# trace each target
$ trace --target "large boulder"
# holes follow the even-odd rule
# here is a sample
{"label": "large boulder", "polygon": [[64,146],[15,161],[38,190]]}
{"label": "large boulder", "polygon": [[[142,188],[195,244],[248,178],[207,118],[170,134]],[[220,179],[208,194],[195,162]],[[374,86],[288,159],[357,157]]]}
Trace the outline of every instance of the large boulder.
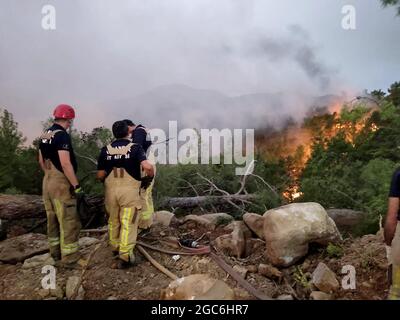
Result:
{"label": "large boulder", "polygon": [[15,264],[23,261],[34,256],[39,255],[45,253],[49,251],[47,237],[42,234],[29,233],[17,237],[9,238],[1,242],[0,243],[0,262],[7,263]]}
{"label": "large boulder", "polygon": [[365,212],[352,210],[348,209],[328,209],[327,212],[328,216],[333,219],[339,230],[343,232],[351,232],[353,228],[357,226],[361,223],[367,218],[367,214]]}
{"label": "large boulder", "polygon": [[214,279],[205,274],[195,274],[172,281],[166,289],[162,291],[161,298],[165,300],[232,300],[235,298],[233,290],[223,281]]}
{"label": "large boulder", "polygon": [[319,203],[295,203],[267,211],[264,215],[264,236],[266,243],[266,249],[265,254],[267,259],[276,266],[287,267],[293,264],[306,255],[308,251],[309,243],[318,243],[326,246],[330,242],[334,243],[342,240],[341,236],[333,220],[327,214],[324,208]]}
{"label": "large boulder", "polygon": [[250,230],[254,232],[260,239],[264,240],[264,233],[263,229],[264,221],[264,217],[258,214],[254,213],[245,213],[243,216],[243,220]]}

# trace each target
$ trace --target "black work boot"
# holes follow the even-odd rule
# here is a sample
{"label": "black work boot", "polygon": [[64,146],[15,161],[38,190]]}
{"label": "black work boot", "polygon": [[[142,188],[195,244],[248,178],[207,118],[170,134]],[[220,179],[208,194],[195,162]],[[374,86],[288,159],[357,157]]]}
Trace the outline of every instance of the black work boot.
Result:
{"label": "black work boot", "polygon": [[114,269],[126,269],[132,266],[130,262],[125,261],[121,259],[117,259],[112,265],[111,268]]}
{"label": "black work boot", "polygon": [[54,260],[56,262],[60,260],[61,260],[61,251],[59,247],[53,246],[54,247],[50,247],[50,254],[51,256]]}
{"label": "black work boot", "polygon": [[117,250],[113,250],[112,253],[113,257],[117,257],[119,255],[119,251]]}
{"label": "black work boot", "polygon": [[80,253],[78,252],[71,254],[63,257],[61,261],[61,267],[65,268],[66,269],[82,269],[82,265],[78,263],[80,259]]}

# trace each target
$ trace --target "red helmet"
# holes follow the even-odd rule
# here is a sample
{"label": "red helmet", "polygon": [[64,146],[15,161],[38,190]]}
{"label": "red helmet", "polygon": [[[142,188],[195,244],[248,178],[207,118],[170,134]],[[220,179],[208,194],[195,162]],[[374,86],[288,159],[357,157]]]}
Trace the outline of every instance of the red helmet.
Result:
{"label": "red helmet", "polygon": [[75,113],[74,109],[70,106],[65,104],[61,104],[56,107],[53,113],[55,119],[65,119],[70,120],[75,118]]}

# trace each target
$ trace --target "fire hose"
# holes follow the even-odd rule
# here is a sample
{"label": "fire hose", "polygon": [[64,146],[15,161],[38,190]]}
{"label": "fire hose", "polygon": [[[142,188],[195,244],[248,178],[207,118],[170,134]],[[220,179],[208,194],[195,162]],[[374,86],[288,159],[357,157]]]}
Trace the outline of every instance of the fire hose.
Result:
{"label": "fire hose", "polygon": [[[212,252],[210,246],[201,246],[197,248],[186,247],[179,244],[184,251],[177,251],[169,250],[157,247],[146,243],[141,241],[137,241],[138,249],[157,269],[165,274],[169,277],[174,280],[178,278],[178,277],[160,264],[153,258],[147,252],[144,248],[146,248],[163,253],[171,255],[204,255],[209,254],[211,258],[215,263],[232,277],[240,285],[247,291],[255,297],[260,300],[273,300],[271,297],[267,296],[255,288],[239,274],[220,257],[216,253]],[[99,232],[104,232],[107,230],[93,230]],[[92,230],[85,230],[88,231],[94,231]]]}
{"label": "fire hose", "polygon": [[220,267],[226,272],[240,285],[251,294],[255,297],[260,300],[272,300],[272,298],[267,296],[255,288],[239,274],[220,257],[212,251],[211,253],[211,248],[208,246],[202,246],[199,248],[192,248],[180,246],[185,250],[184,252],[172,251],[164,249],[138,241],[137,242],[138,246],[138,250],[143,253],[148,260],[159,270],[174,280],[178,277],[172,273],[168,270],[162,266],[149,255],[141,246],[145,247],[149,249],[168,254],[173,255],[196,255],[209,254],[212,260]]}

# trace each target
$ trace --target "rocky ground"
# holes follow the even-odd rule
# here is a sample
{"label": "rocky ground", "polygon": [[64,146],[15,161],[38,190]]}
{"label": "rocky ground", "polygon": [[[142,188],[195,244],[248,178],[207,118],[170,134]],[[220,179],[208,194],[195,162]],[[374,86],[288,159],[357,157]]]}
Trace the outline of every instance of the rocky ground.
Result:
{"label": "rocky ground", "polygon": [[[246,238],[245,245],[241,247],[226,251],[226,246],[215,240],[222,237],[229,237],[239,230],[237,221],[232,225],[229,218],[219,215],[208,219],[198,220],[195,216],[184,221],[162,221],[152,227],[150,232],[143,234],[141,240],[146,243],[176,251],[164,241],[175,237],[191,239],[199,239],[200,244],[213,245],[223,259],[246,279],[252,285],[267,296],[280,299],[348,299],[353,300],[366,299],[381,300],[386,298],[388,286],[386,277],[387,263],[381,233],[360,238],[348,238],[336,245],[325,246],[311,245],[308,254],[292,266],[276,268],[272,266],[265,255],[265,242],[257,237],[255,232],[241,236]],[[91,252],[92,257],[82,280],[82,287],[77,298],[84,299],[159,299],[172,280],[155,268],[141,255],[137,265],[126,270],[112,269],[113,257],[102,233],[82,234],[81,249],[83,260],[87,262]],[[57,290],[42,290],[42,266],[55,263],[46,254],[46,237],[39,234],[27,234],[0,242],[0,286],[0,299],[66,299],[71,297],[71,292],[81,275],[82,270],[68,270],[56,267]],[[177,260],[171,255],[147,249],[153,258],[179,277],[183,277],[195,274],[205,274],[214,279],[218,279],[227,284],[233,291],[235,299],[255,299],[211,259],[209,255],[195,256],[180,256]],[[356,280],[354,289],[343,289],[341,283],[346,274],[342,274],[342,268],[349,265],[354,267]],[[244,222],[239,222],[241,229]],[[8,260],[3,257],[8,256]]]}

